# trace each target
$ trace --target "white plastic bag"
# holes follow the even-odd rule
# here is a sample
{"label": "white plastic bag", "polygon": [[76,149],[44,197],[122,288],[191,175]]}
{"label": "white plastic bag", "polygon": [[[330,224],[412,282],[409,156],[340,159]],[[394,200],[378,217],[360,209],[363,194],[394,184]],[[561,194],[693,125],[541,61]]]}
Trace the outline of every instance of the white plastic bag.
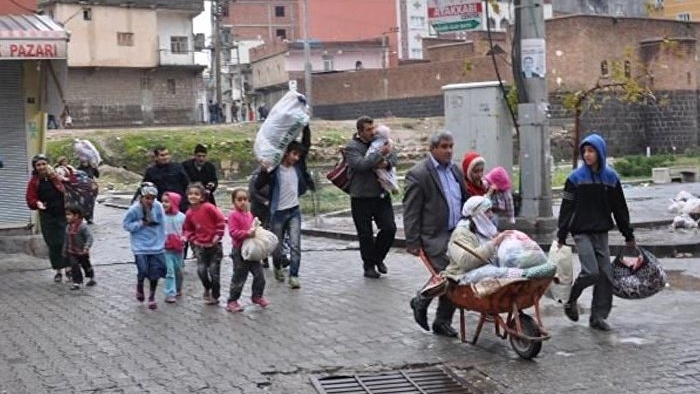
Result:
{"label": "white plastic bag", "polygon": [[270,256],[277,246],[278,240],[274,233],[261,227],[259,220],[256,218],[254,222],[255,233],[254,236],[243,241],[241,249],[241,254],[244,260],[253,261],[260,261]]}
{"label": "white plastic bag", "polygon": [[553,281],[544,295],[558,302],[563,303],[567,302],[570,294],[574,279],[573,266],[573,256],[571,247],[564,245],[559,249],[558,243],[555,239],[550,247],[548,257],[549,261],[556,266],[556,277],[559,281]]}
{"label": "white plastic bag", "polygon": [[93,167],[97,167],[101,162],[101,157],[99,152],[91,142],[87,140],[76,139],[73,146],[74,151],[78,157],[82,160],[87,160]]}
{"label": "white plastic bag", "polygon": [[528,268],[547,263],[547,257],[544,252],[537,243],[524,233],[516,230],[512,230],[506,235],[499,246],[497,252],[499,266],[503,267],[520,268]]}
{"label": "white plastic bag", "polygon": [[294,91],[289,91],[274,105],[268,115],[257,134],[254,146],[254,153],[258,161],[264,166],[269,169],[275,168],[280,162],[289,143],[297,138],[302,130],[309,122],[309,117],[306,107],[306,100],[304,96]]}

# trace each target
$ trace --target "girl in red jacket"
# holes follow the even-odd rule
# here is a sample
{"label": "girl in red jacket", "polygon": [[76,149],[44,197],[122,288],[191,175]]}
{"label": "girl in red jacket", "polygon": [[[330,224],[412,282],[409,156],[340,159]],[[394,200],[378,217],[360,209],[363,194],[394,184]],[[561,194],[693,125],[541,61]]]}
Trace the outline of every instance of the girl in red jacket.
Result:
{"label": "girl in red jacket", "polygon": [[225,229],[225,217],[217,207],[207,201],[206,188],[199,182],[188,185],[187,196],[190,207],[187,212],[183,228],[183,241],[189,242],[192,247],[197,260],[197,272],[205,290],[203,296],[205,303],[209,305],[216,305],[220,296],[220,265],[223,255],[221,242]]}
{"label": "girl in red jacket", "polygon": [[233,242],[233,249],[231,255],[233,262],[233,271],[227,308],[228,312],[239,312],[244,309],[238,302],[249,273],[253,274],[252,293],[251,302],[264,308],[269,304],[268,300],[263,297],[264,288],[266,284],[261,262],[244,260],[241,253],[241,247],[245,239],[253,237],[256,232],[253,226],[254,216],[249,212],[248,199],[249,201],[247,190],[240,188],[236,188],[232,193],[232,201],[235,209],[230,213],[228,220],[229,233]]}

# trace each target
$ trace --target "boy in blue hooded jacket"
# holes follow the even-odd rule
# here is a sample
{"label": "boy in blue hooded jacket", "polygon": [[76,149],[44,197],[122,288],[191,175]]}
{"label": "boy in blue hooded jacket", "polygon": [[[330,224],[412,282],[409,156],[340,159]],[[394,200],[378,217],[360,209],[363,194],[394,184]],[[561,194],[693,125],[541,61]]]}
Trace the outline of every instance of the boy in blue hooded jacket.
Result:
{"label": "boy in blue hooded jacket", "polygon": [[612,270],[608,240],[608,233],[616,224],[625,239],[628,247],[635,247],[635,240],[630,221],[628,209],[619,177],[614,170],[606,166],[607,149],[605,141],[600,135],[593,133],[584,138],[579,147],[584,164],[572,172],[568,177],[565,184],[558,221],[558,243],[560,248],[565,242],[567,235],[571,233],[576,244],[581,265],[581,272],[574,282],[570,296],[564,307],[565,315],[573,321],[579,321],[577,301],[584,289],[594,285],[589,327],[603,331],[611,330],[606,320],[612,307]]}

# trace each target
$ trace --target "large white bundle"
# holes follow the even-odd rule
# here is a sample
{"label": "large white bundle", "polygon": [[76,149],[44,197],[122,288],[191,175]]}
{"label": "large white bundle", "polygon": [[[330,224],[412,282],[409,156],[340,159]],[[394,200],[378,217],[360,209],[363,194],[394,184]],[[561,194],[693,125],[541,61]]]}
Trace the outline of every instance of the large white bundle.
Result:
{"label": "large white bundle", "polygon": [[73,146],[75,154],[82,160],[87,160],[92,166],[96,167],[102,162],[101,157],[99,152],[92,143],[88,140],[84,140],[76,139]]}
{"label": "large white bundle", "polygon": [[306,106],[306,100],[304,96],[294,91],[289,91],[274,105],[261,127],[256,137],[254,145],[254,152],[257,159],[264,166],[271,169],[279,165],[282,158],[289,143],[297,138],[302,130],[309,122],[309,117]]}
{"label": "large white bundle", "polygon": [[544,252],[537,243],[524,233],[516,230],[512,230],[506,235],[499,246],[497,252],[500,267],[527,268],[547,263],[547,257]]}
{"label": "large white bundle", "polygon": [[253,261],[260,261],[270,256],[277,246],[278,242],[278,239],[274,233],[263,228],[260,224],[259,220],[256,218],[254,222],[255,232],[254,237],[245,239],[241,247],[241,253],[244,260]]}
{"label": "large white bundle", "polygon": [[548,258],[549,262],[556,265],[556,277],[558,280],[551,283],[545,295],[553,299],[558,302],[563,303],[567,302],[570,294],[574,279],[572,247],[564,245],[559,249],[558,242],[554,241],[551,246],[549,251]]}

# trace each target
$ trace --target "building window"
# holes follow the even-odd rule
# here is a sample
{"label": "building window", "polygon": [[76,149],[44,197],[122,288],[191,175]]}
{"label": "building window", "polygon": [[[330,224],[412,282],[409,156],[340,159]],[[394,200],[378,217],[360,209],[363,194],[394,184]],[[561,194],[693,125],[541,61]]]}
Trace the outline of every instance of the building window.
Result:
{"label": "building window", "polygon": [[188,37],[184,36],[171,36],[171,52],[177,54],[188,53]]}
{"label": "building window", "polygon": [[691,16],[690,13],[679,13],[681,14],[677,14],[676,19],[680,21],[684,21],[687,22],[691,20]]}
{"label": "building window", "polygon": [[411,51],[411,58],[416,59],[422,59],[423,56],[421,48],[412,48]]}
{"label": "building window", "polygon": [[285,7],[283,6],[275,6],[275,16],[278,17],[285,17]]}
{"label": "building window", "polygon": [[333,57],[329,55],[324,55],[323,58],[323,63],[324,71],[328,72],[329,71],[334,71],[334,66]]}
{"label": "building window", "polygon": [[609,76],[609,66],[607,61],[605,60],[601,62],[601,76],[605,78]]}
{"label": "building window", "polygon": [[167,79],[167,84],[168,92],[171,94],[176,94],[176,80],[174,79]]}
{"label": "building window", "polygon": [[134,44],[134,34],[129,32],[117,32],[117,42],[118,46],[133,46]]}
{"label": "building window", "polygon": [[287,37],[286,29],[276,29],[276,37],[277,37],[281,39],[286,39]]}
{"label": "building window", "polygon": [[87,21],[93,20],[92,19],[92,13],[91,8],[83,8],[83,19]]}
{"label": "building window", "polygon": [[410,19],[410,23],[412,28],[420,29],[424,28],[425,24],[425,18],[422,16],[411,16]]}

